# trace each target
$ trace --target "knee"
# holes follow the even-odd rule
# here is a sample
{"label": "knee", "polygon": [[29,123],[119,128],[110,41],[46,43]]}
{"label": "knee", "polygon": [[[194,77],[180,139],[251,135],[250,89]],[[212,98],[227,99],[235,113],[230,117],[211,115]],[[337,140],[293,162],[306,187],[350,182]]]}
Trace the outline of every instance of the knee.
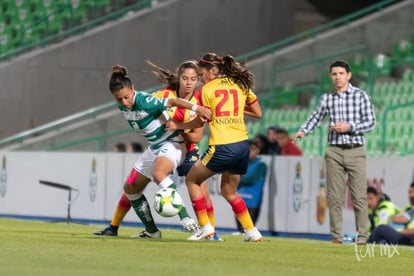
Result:
{"label": "knee", "polygon": [[160,170],[154,170],[152,173],[152,175],[154,182],[159,183],[168,176],[163,172],[158,171]]}
{"label": "knee", "polygon": [[237,195],[236,191],[228,190],[230,189],[225,189],[221,188],[221,194],[225,200],[229,202],[233,201],[236,197]]}
{"label": "knee", "polygon": [[132,192],[132,184],[131,184],[127,182],[125,182],[123,188],[124,192],[127,194],[131,194]]}

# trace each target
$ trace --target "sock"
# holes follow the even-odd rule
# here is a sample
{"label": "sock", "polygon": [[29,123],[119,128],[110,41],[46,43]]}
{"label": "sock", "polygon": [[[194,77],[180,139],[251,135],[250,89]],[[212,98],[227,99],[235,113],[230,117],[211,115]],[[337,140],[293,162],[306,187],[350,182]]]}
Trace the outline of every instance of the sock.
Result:
{"label": "sock", "polygon": [[168,188],[166,187],[170,188],[177,189],[177,186],[176,186],[171,178],[167,176],[167,177],[162,180],[159,184],[160,188]]}
{"label": "sock", "polygon": [[127,195],[133,208],[138,216],[141,220],[145,227],[145,230],[150,233],[153,233],[159,230],[156,226],[152,216],[148,202],[146,198],[143,194],[134,194],[132,195]]}
{"label": "sock", "polygon": [[199,198],[191,201],[200,226],[203,226],[209,223],[209,218],[207,214],[206,206],[205,202],[205,198],[206,197],[202,196]]}
{"label": "sock", "polygon": [[211,200],[210,202],[206,203],[206,209],[207,213],[210,223],[214,228],[215,224],[214,209],[212,202]]}
{"label": "sock", "polygon": [[237,219],[245,230],[252,230],[254,227],[254,225],[245,203],[243,199],[238,195],[235,199],[230,202],[229,202]]}
{"label": "sock", "polygon": [[125,193],[123,193],[118,203],[116,208],[111,222],[111,226],[118,227],[121,223],[128,211],[130,210],[131,206],[130,202]]}
{"label": "sock", "polygon": [[186,207],[184,205],[184,203],[180,212],[178,214],[180,218],[180,220],[181,220],[187,217],[190,217],[188,214]]}
{"label": "sock", "polygon": [[[162,188],[171,188],[177,190],[177,187],[175,183],[168,177],[167,177],[161,181],[159,185]],[[180,219],[181,220],[187,217],[190,217],[185,206],[184,207],[184,203],[182,207],[182,208],[178,215],[179,215]]]}

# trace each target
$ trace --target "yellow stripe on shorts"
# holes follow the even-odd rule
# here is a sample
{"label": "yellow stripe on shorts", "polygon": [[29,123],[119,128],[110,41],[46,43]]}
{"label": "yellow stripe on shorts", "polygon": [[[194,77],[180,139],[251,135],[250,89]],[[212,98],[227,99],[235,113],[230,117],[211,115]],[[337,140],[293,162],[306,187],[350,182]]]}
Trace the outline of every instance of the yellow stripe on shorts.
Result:
{"label": "yellow stripe on shorts", "polygon": [[212,158],[213,158],[215,151],[215,145],[210,145],[212,146],[209,146],[207,151],[205,155],[201,161],[204,166],[208,166],[207,165]]}

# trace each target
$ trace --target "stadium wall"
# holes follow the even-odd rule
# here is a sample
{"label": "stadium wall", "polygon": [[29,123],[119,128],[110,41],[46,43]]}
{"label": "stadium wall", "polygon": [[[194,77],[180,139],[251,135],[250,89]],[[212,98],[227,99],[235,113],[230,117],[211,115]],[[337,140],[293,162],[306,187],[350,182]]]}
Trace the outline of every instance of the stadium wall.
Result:
{"label": "stadium wall", "polygon": [[[71,215],[74,220],[106,223],[110,221],[118,201],[123,192],[122,188],[124,180],[130,171],[131,166],[135,161],[138,155],[117,153],[75,153],[37,152],[0,152],[3,163],[3,168],[0,173],[0,216],[21,217],[39,219],[66,219],[69,191],[39,184],[39,179],[59,183],[77,189],[72,191]],[[265,187],[261,213],[257,225],[260,230],[275,233],[308,234],[329,234],[328,210],[323,210],[324,218],[317,216],[318,203],[317,198],[320,191],[321,176],[324,170],[321,158],[289,157],[277,157],[273,160],[268,156],[262,156],[270,168]],[[403,207],[408,204],[407,190],[413,179],[414,158],[367,158],[367,185],[373,186],[389,195],[397,206]],[[215,176],[208,183],[215,209],[217,229],[234,230],[236,226],[231,208],[219,194],[219,177]],[[345,190],[344,213],[344,233],[355,233],[354,216],[348,186],[344,183]],[[179,218],[164,218],[153,212],[155,219],[158,223],[173,227],[179,227]],[[180,190],[190,214],[194,216],[185,185],[180,185]],[[153,195],[159,188],[151,182],[145,190],[146,197],[151,203]],[[133,211],[130,211],[123,222],[136,223],[138,219]],[[184,179],[176,179],[177,183],[182,184]]]}

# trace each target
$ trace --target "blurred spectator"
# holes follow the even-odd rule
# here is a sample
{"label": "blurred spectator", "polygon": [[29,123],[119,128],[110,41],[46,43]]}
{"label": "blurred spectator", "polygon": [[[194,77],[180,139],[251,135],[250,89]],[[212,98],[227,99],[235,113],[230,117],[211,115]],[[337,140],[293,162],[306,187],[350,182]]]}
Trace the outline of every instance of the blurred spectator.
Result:
{"label": "blurred spectator", "polygon": [[302,152],[300,148],[294,143],[293,139],[291,139],[287,130],[282,128],[280,128],[276,130],[277,136],[277,140],[280,147],[280,155],[283,155],[288,156],[286,155],[295,156],[302,156]]}
{"label": "blurred spectator", "polygon": [[125,143],[117,143],[113,148],[113,152],[126,152],[126,147]]}
{"label": "blurred spectator", "polygon": [[[250,151],[249,156],[249,161],[248,168],[246,174],[241,176],[240,183],[236,192],[244,199],[253,222],[255,224],[259,216],[262,201],[263,189],[264,184],[266,179],[267,167],[265,163],[258,156],[260,152],[260,147],[256,140],[249,140]],[[237,225],[238,233],[243,233],[243,229],[237,219],[236,221]]]}
{"label": "blurred spectator", "polygon": [[127,145],[126,150],[129,153],[134,153],[143,152],[143,148],[141,144],[136,142],[132,142]]}
{"label": "blurred spectator", "polygon": [[257,134],[254,138],[254,139],[258,145],[260,149],[260,154],[269,154],[269,142],[266,135],[262,134]]}
{"label": "blurred spectator", "polygon": [[386,225],[390,224],[392,217],[398,214],[400,211],[390,200],[388,196],[384,194],[379,194],[376,188],[371,186],[367,188],[368,213],[370,222],[370,227],[369,231],[371,234],[373,230],[380,225]]}
{"label": "blurred spectator", "polygon": [[280,127],[276,125],[274,126],[270,126],[267,131],[267,135],[269,143],[268,155],[269,154],[273,155],[273,154],[277,155],[281,155],[280,154],[281,149],[277,139],[277,131],[280,130]]}
{"label": "blurred spectator", "polygon": [[[393,217],[392,218],[393,228],[389,225],[380,225],[374,229],[369,238],[368,243],[384,243],[393,244],[414,245],[414,182],[410,184],[409,193],[409,198],[410,204],[404,209],[404,213]],[[396,225],[401,225],[402,227],[396,229]]]}

